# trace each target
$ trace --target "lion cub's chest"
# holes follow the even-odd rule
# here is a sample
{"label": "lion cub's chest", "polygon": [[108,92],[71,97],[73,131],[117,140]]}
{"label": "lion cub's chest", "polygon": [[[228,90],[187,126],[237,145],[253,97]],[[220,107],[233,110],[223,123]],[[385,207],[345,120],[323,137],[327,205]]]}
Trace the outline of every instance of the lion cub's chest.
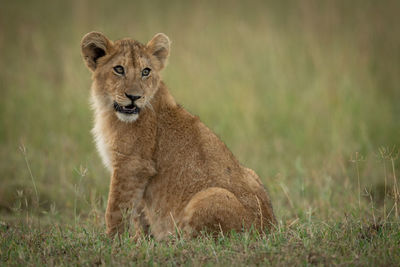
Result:
{"label": "lion cub's chest", "polygon": [[110,148],[109,144],[107,143],[107,139],[105,135],[104,126],[104,120],[100,114],[97,114],[95,120],[95,124],[93,129],[92,130],[92,134],[93,134],[97,149],[99,153],[103,163],[109,171],[112,171]]}

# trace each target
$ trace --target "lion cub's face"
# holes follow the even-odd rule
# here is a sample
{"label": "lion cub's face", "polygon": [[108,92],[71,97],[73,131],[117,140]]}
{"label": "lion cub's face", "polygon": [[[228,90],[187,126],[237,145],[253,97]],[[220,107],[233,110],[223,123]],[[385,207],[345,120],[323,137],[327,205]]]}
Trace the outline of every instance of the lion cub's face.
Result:
{"label": "lion cub's face", "polygon": [[170,42],[167,36],[160,33],[155,35],[146,46],[134,40],[126,39],[113,42],[100,33],[96,32],[91,32],[84,36],[81,43],[82,54],[87,66],[93,73],[93,93],[96,107],[102,109],[112,109],[120,120],[126,122],[133,122],[139,117],[141,110],[150,105],[150,101],[157,89],[160,79],[159,73],[164,67],[169,54]]}

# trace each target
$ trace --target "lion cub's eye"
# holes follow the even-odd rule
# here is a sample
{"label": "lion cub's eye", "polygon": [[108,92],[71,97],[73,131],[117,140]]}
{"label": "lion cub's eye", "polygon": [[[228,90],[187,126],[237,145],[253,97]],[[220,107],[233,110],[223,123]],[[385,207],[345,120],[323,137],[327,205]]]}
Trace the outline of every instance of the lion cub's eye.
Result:
{"label": "lion cub's eye", "polygon": [[120,65],[116,65],[118,66],[113,67],[113,69],[117,74],[124,75],[125,72],[123,67]]}
{"label": "lion cub's eye", "polygon": [[146,68],[142,70],[142,77],[144,77],[149,75],[151,70],[150,68]]}

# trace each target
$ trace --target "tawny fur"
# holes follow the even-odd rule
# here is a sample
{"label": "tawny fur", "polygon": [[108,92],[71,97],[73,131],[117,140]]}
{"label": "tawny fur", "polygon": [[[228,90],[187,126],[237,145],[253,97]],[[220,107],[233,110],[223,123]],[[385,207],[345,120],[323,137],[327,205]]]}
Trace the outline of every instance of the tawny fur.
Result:
{"label": "tawny fur", "polygon": [[[84,36],[81,45],[83,57],[89,69],[93,71],[92,100],[95,117],[95,126],[93,131],[98,149],[104,163],[112,173],[106,217],[107,233],[111,235],[124,230],[124,214],[131,216],[138,232],[142,230],[147,233],[148,229],[158,240],[176,232],[176,227],[187,236],[195,236],[202,230],[213,232],[248,229],[252,227],[261,230],[272,227],[276,222],[269,197],[261,181],[255,172],[242,166],[222,141],[195,116],[176,104],[164,83],[160,79],[160,72],[164,67],[169,54],[170,44],[168,37],[163,34],[157,34],[147,45],[128,39],[112,42],[100,33],[92,32]],[[125,94],[140,96],[134,103],[142,109],[139,114],[122,114],[114,111],[113,102],[126,106],[132,103]],[[125,68],[125,75],[118,75],[112,68],[119,64]],[[142,70],[147,67],[152,70],[147,78],[142,75]]]}

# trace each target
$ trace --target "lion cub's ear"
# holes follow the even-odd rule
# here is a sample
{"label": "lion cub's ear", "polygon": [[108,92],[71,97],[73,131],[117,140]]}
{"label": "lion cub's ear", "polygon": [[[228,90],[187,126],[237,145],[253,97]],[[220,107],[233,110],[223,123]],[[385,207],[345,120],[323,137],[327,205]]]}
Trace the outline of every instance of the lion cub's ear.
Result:
{"label": "lion cub's ear", "polygon": [[112,42],[106,37],[102,33],[96,32],[90,32],[83,37],[81,43],[81,49],[82,55],[87,66],[91,71],[95,71],[97,64],[97,60],[110,52],[112,46]]}
{"label": "lion cub's ear", "polygon": [[158,33],[147,43],[147,47],[152,55],[156,57],[160,65],[159,66],[158,70],[160,70],[164,68],[166,64],[167,59],[169,55],[170,47],[170,41],[168,37],[164,34],[162,33]]}

